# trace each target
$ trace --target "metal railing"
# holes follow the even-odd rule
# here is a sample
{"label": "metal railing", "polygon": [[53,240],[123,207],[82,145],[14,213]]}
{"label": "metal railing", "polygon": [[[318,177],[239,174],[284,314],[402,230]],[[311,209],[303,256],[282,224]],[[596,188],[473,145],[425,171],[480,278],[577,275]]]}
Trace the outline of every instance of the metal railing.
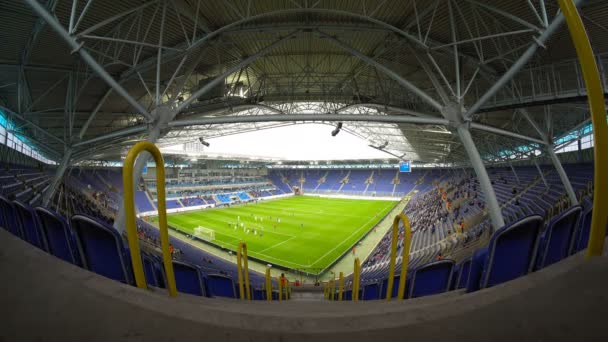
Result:
{"label": "metal railing", "polygon": [[248,265],[247,246],[245,242],[241,241],[239,244],[237,252],[237,268],[239,288],[239,293],[241,300],[248,299],[246,300],[251,300],[251,296],[249,276]]}
{"label": "metal railing", "polygon": [[153,157],[157,166],[156,169],[156,178],[159,185],[158,211],[159,215],[159,225],[162,255],[169,295],[173,297],[177,295],[177,291],[169,240],[166,211],[166,204],[164,184],[165,179],[164,162],[161,154],[158,148],[153,144],[149,142],[139,142],[129,151],[124,162],[123,172],[125,219],[127,235],[131,258],[133,270],[137,287],[147,289],[147,284],[143,269],[136,222],[134,197],[133,168],[136,157],[144,150],[150,153]]}
{"label": "metal railing", "polygon": [[408,217],[404,214],[399,214],[394,219],[392,229],[391,253],[389,267],[389,274],[387,283],[386,300],[390,301],[392,297],[393,286],[395,274],[395,269],[397,254],[397,247],[399,227],[399,221],[403,222],[405,234],[404,239],[404,245],[402,251],[402,260],[397,299],[402,300],[404,296],[409,260],[409,253],[411,241],[411,229]]}
{"label": "metal railing", "polygon": [[608,132],[608,125],[606,121],[606,108],[602,86],[602,81],[589,39],[581,17],[573,0],[558,0],[560,8],[564,14],[578,57],[588,95],[588,99],[592,120],[595,145],[594,152],[595,165],[594,170],[594,195],[592,219],[589,240],[587,248],[586,257],[588,259],[594,256],[602,256],[608,216],[608,191],[608,179],[605,175],[608,171]]}

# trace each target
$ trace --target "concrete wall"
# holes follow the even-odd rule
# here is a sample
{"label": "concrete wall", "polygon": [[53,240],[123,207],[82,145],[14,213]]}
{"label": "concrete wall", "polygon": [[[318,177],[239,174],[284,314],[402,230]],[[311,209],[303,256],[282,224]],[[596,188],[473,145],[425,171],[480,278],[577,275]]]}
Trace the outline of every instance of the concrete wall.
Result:
{"label": "concrete wall", "polygon": [[608,258],[600,257],[585,263],[580,255],[542,271],[498,287],[471,294],[453,293],[401,302],[269,302],[249,302],[201,298],[184,295],[171,299],[162,291],[148,291],[120,284],[65,263],[38,250],[0,229],[0,275],[0,341],[287,341],[363,341],[372,342],[395,341],[541,341],[605,341],[608,334],[605,321],[608,313]]}

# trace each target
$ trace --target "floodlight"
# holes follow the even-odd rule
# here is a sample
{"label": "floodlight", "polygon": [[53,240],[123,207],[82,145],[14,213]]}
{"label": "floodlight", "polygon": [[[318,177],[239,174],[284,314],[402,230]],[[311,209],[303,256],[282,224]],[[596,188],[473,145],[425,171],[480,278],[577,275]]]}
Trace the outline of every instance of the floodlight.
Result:
{"label": "floodlight", "polygon": [[207,147],[211,146],[210,145],[210,143],[206,141],[201,137],[200,136],[199,140],[201,144]]}
{"label": "floodlight", "polygon": [[338,122],[338,124],[337,124],[335,129],[331,132],[332,137],[334,137],[339,133],[341,129],[343,124],[342,122]]}

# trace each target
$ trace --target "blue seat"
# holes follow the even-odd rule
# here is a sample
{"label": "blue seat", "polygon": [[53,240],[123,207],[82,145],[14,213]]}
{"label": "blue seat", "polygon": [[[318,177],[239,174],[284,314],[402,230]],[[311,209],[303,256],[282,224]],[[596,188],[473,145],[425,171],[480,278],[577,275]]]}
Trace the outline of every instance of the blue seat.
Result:
{"label": "blue seat", "polygon": [[141,253],[143,269],[147,284],[151,286],[158,287],[164,287],[164,272],[162,272],[162,281],[159,275],[158,269],[162,267],[162,261],[160,266],[159,264],[159,260],[156,256],[143,251]]}
{"label": "blue seat", "polygon": [[103,222],[91,217],[79,214],[75,215],[71,218],[71,225],[75,235],[82,266],[86,269],[109,278],[128,284],[133,284],[133,277],[130,265],[130,260],[127,249],[124,247],[122,238],[116,230],[112,227]]}
{"label": "blue seat", "polygon": [[79,264],[79,258],[77,252],[77,247],[67,221],[62,217],[56,213],[48,209],[40,207],[34,208],[40,224],[40,230],[47,243],[47,249],[49,253],[63,260],[71,263],[77,265]]}
{"label": "blue seat", "polygon": [[475,252],[471,265],[470,278],[467,290],[469,292],[493,286],[512,280],[529,273],[534,265],[538,239],[543,223],[542,217],[538,215],[532,215],[524,218],[500,229],[494,233],[488,246]]}
{"label": "blue seat", "polygon": [[260,288],[261,289],[252,289],[253,294],[252,299],[255,300],[265,300],[266,298],[266,294],[264,289]]}
{"label": "blue seat", "polygon": [[14,205],[18,224],[23,234],[24,240],[41,249],[47,251],[47,244],[41,231],[39,222],[34,210],[31,206],[15,200]]}
{"label": "blue seat", "polygon": [[568,256],[572,246],[573,239],[582,211],[582,207],[578,206],[574,206],[551,220],[544,232],[540,235],[536,266],[537,270],[557,262]]}
{"label": "blue seat", "polygon": [[433,262],[423,265],[412,272],[411,279],[408,279],[408,293],[407,298],[415,298],[447,292],[451,283],[451,280],[455,264],[453,260],[442,260]]}
{"label": "blue seat", "polygon": [[0,225],[13,234],[19,237],[23,238],[23,234],[17,220],[15,209],[13,203],[4,196],[0,195]]}
{"label": "blue seat", "polygon": [[450,292],[451,291],[456,289],[458,280],[458,275],[460,271],[460,264],[456,264],[453,269],[452,277],[451,280],[449,288]]}
{"label": "blue seat", "polygon": [[458,289],[467,288],[468,283],[471,269],[472,258],[468,258],[462,262],[461,263],[459,267],[456,282],[455,289]]}
{"label": "blue seat", "polygon": [[361,299],[364,300],[375,300],[380,299],[379,295],[380,291],[380,285],[377,283],[373,283],[371,284],[365,285],[362,290],[362,294]]}
{"label": "blue seat", "polygon": [[[209,297],[218,297],[237,298],[237,293],[235,290],[234,283],[231,278],[223,275],[217,274],[208,274],[205,280],[206,287],[208,291],[207,293]],[[265,299],[265,290],[264,292],[264,297]]]}
{"label": "blue seat", "polygon": [[572,250],[572,254],[576,253],[585,249],[586,249],[588,244],[590,233],[592,219],[593,209],[592,205],[588,205],[585,209],[581,216],[579,226],[576,231]]}
{"label": "blue seat", "polygon": [[[392,292],[391,298],[396,298],[398,294],[398,290],[400,278],[400,275],[394,276]],[[389,278],[387,278],[382,281],[380,291],[380,299],[385,299],[387,295],[388,279]]]}
{"label": "blue seat", "polygon": [[202,278],[200,270],[197,266],[177,261],[173,261],[173,266],[175,277],[176,285],[178,292],[187,293],[194,295],[201,296],[205,296]]}

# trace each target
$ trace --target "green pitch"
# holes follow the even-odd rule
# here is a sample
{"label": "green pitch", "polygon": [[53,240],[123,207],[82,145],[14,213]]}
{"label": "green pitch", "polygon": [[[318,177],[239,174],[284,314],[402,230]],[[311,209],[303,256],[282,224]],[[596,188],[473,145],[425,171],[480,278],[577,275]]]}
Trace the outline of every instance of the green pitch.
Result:
{"label": "green pitch", "polygon": [[215,231],[215,239],[213,243],[236,251],[239,241],[246,241],[249,255],[266,261],[272,264],[297,269],[309,269],[308,273],[315,273],[327,267],[381,220],[398,203],[393,201],[337,199],[300,196],[226,208],[219,208],[183,213],[169,214],[168,224],[191,235],[195,228],[201,226]]}

